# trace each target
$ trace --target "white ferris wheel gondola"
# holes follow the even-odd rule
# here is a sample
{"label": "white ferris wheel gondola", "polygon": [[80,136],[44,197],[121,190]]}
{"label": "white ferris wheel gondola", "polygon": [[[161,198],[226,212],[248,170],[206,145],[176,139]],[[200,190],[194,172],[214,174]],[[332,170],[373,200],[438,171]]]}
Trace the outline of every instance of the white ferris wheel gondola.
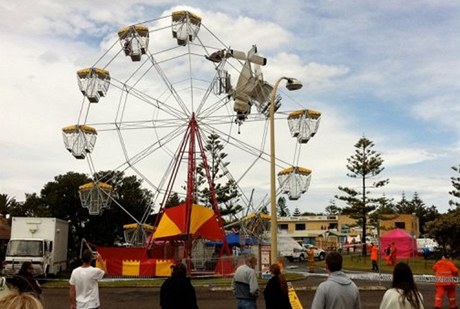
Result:
{"label": "white ferris wheel gondola", "polygon": [[310,109],[304,109],[290,113],[288,117],[288,125],[292,136],[297,138],[299,143],[306,143],[316,134],[319,127],[321,117],[321,113],[317,111]]}
{"label": "white ferris wheel gondola", "polygon": [[93,151],[96,141],[97,137],[97,133],[96,129],[87,125],[70,125],[62,129],[64,142],[66,149],[71,152],[74,157],[78,159],[84,159],[87,153],[91,153]]}
{"label": "white ferris wheel gondola", "polygon": [[98,103],[100,98],[106,96],[110,83],[110,75],[108,71],[103,69],[95,68],[85,68],[77,71],[78,83],[80,90],[84,96],[86,96],[91,103]]}
{"label": "white ferris wheel gondola", "polygon": [[145,26],[135,25],[126,27],[118,31],[118,35],[120,40],[121,45],[125,55],[131,57],[132,61],[136,62],[141,60],[142,55],[146,54],[148,48],[149,40],[149,28]]}
{"label": "white ferris wheel gondola", "polygon": [[310,184],[312,171],[309,169],[301,167],[290,167],[283,170],[278,173],[278,179],[281,191],[283,193],[287,194],[290,200],[295,200],[299,199],[301,195],[307,191]]}
{"label": "white ferris wheel gondola", "polygon": [[200,29],[201,23],[201,17],[192,13],[188,11],[176,11],[172,13],[172,32],[173,38],[177,39],[177,43],[181,46],[185,46],[189,42],[193,42],[198,33]]}
{"label": "white ferris wheel gondola", "polygon": [[79,194],[81,202],[82,207],[87,208],[90,215],[99,215],[104,208],[109,208],[111,200],[111,196],[113,193],[113,188],[111,185],[101,182],[91,182],[80,186],[79,189]]}

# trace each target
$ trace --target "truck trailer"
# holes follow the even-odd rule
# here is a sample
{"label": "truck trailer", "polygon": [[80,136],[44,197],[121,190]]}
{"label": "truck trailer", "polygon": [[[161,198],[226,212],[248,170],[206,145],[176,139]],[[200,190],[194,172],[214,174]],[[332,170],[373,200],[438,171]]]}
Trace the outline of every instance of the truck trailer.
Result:
{"label": "truck trailer", "polygon": [[67,269],[68,233],[68,222],[56,218],[34,217],[12,217],[11,237],[8,243],[3,270],[5,274],[10,275],[18,272],[23,262],[27,261],[32,262],[35,275],[44,275],[42,276],[56,275]]}

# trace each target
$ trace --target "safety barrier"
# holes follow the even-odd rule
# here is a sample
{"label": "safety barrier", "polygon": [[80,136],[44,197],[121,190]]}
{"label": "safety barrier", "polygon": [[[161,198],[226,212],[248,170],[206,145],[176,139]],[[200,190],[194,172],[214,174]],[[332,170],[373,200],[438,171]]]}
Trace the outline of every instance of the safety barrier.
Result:
{"label": "safety barrier", "polygon": [[[354,280],[380,281],[385,282],[392,282],[393,278],[392,274],[383,274],[361,273],[347,273],[347,276]],[[433,275],[414,275],[414,281],[420,283],[424,283],[447,282],[452,282],[456,283],[460,282],[460,277],[452,277],[438,278]],[[329,274],[310,274],[307,276],[320,276],[327,277]]]}

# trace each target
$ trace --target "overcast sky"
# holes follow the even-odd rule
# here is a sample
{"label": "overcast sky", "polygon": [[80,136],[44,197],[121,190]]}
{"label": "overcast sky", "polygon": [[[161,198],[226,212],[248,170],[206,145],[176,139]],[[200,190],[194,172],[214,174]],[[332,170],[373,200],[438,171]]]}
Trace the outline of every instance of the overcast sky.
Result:
{"label": "overcast sky", "polygon": [[[78,119],[83,98],[78,88],[75,73],[78,69],[92,66],[116,40],[116,32],[125,26],[170,15],[172,11],[184,8],[202,17],[202,35],[208,30],[227,46],[246,52],[255,43],[260,53],[269,60],[263,71],[265,80],[272,84],[281,76],[292,75],[303,82],[304,88],[295,92],[279,91],[283,97],[283,108],[290,103],[323,112],[318,134],[309,143],[303,146],[299,164],[313,170],[310,188],[299,201],[287,203],[292,208],[299,207],[301,211],[322,212],[338,192],[337,186],[360,186],[359,181],[347,177],[346,161],[354,152],[354,144],[363,136],[375,142],[375,149],[384,158],[382,177],[391,179],[389,185],[375,192],[375,196],[385,195],[399,201],[403,193],[411,200],[416,191],[427,206],[435,205],[441,213],[447,211],[452,188],[450,177],[456,176],[451,167],[460,165],[460,35],[460,3],[456,1],[230,1],[187,1],[187,8],[176,1],[158,1],[82,0],[78,1],[37,0],[33,1],[0,1],[1,50],[0,105],[0,192],[21,201],[25,199],[25,193],[38,192],[57,175],[75,171],[89,174],[88,163],[74,159],[64,148],[60,131],[64,126],[75,124]],[[282,156],[293,140],[282,132],[277,130],[277,152]],[[263,182],[253,184],[256,198],[262,198],[270,191],[266,177]],[[117,140],[103,142],[100,133],[95,151],[110,153]],[[238,139],[252,143],[259,133],[248,136],[250,125],[243,124]],[[242,168],[240,162],[245,160],[229,147],[230,168]],[[114,78],[124,76],[123,67],[115,63],[107,66]],[[94,162],[97,169],[109,168],[103,163],[113,156],[102,158],[95,153]],[[166,42],[150,40],[150,49],[166,48]],[[165,67],[165,74],[180,74],[181,70]],[[93,110],[94,122],[104,115]],[[250,185],[245,185],[246,194],[250,196]],[[150,169],[145,161],[139,168]],[[149,180],[156,185],[158,177]],[[170,18],[163,21],[170,26]]]}

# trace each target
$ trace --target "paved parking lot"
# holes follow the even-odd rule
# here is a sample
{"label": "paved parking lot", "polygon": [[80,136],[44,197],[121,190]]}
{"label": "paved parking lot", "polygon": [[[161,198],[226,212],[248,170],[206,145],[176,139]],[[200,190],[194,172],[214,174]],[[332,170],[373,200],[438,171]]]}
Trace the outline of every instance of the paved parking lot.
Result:
{"label": "paved parking lot", "polygon": [[[160,308],[159,303],[159,288],[100,288],[101,302],[101,308],[122,309],[126,309],[129,307],[137,309],[150,308]],[[195,283],[199,308],[220,309],[232,309],[236,308],[234,296],[228,287],[220,289],[213,289],[208,286],[199,286],[199,283]],[[355,281],[360,288],[360,292],[363,309],[367,308],[371,309],[378,308],[386,287],[390,284],[382,284],[370,281],[357,280]],[[315,288],[326,277],[312,276],[292,283],[300,300],[304,308],[310,308]],[[57,288],[44,289],[45,309],[60,309],[68,307],[68,289]],[[434,288],[433,284],[419,284],[419,288],[424,298],[426,308],[431,308],[434,300]],[[266,308],[262,296],[258,301],[258,308]],[[459,301],[459,289],[457,286],[457,301]],[[447,303],[443,306],[447,309]]]}

